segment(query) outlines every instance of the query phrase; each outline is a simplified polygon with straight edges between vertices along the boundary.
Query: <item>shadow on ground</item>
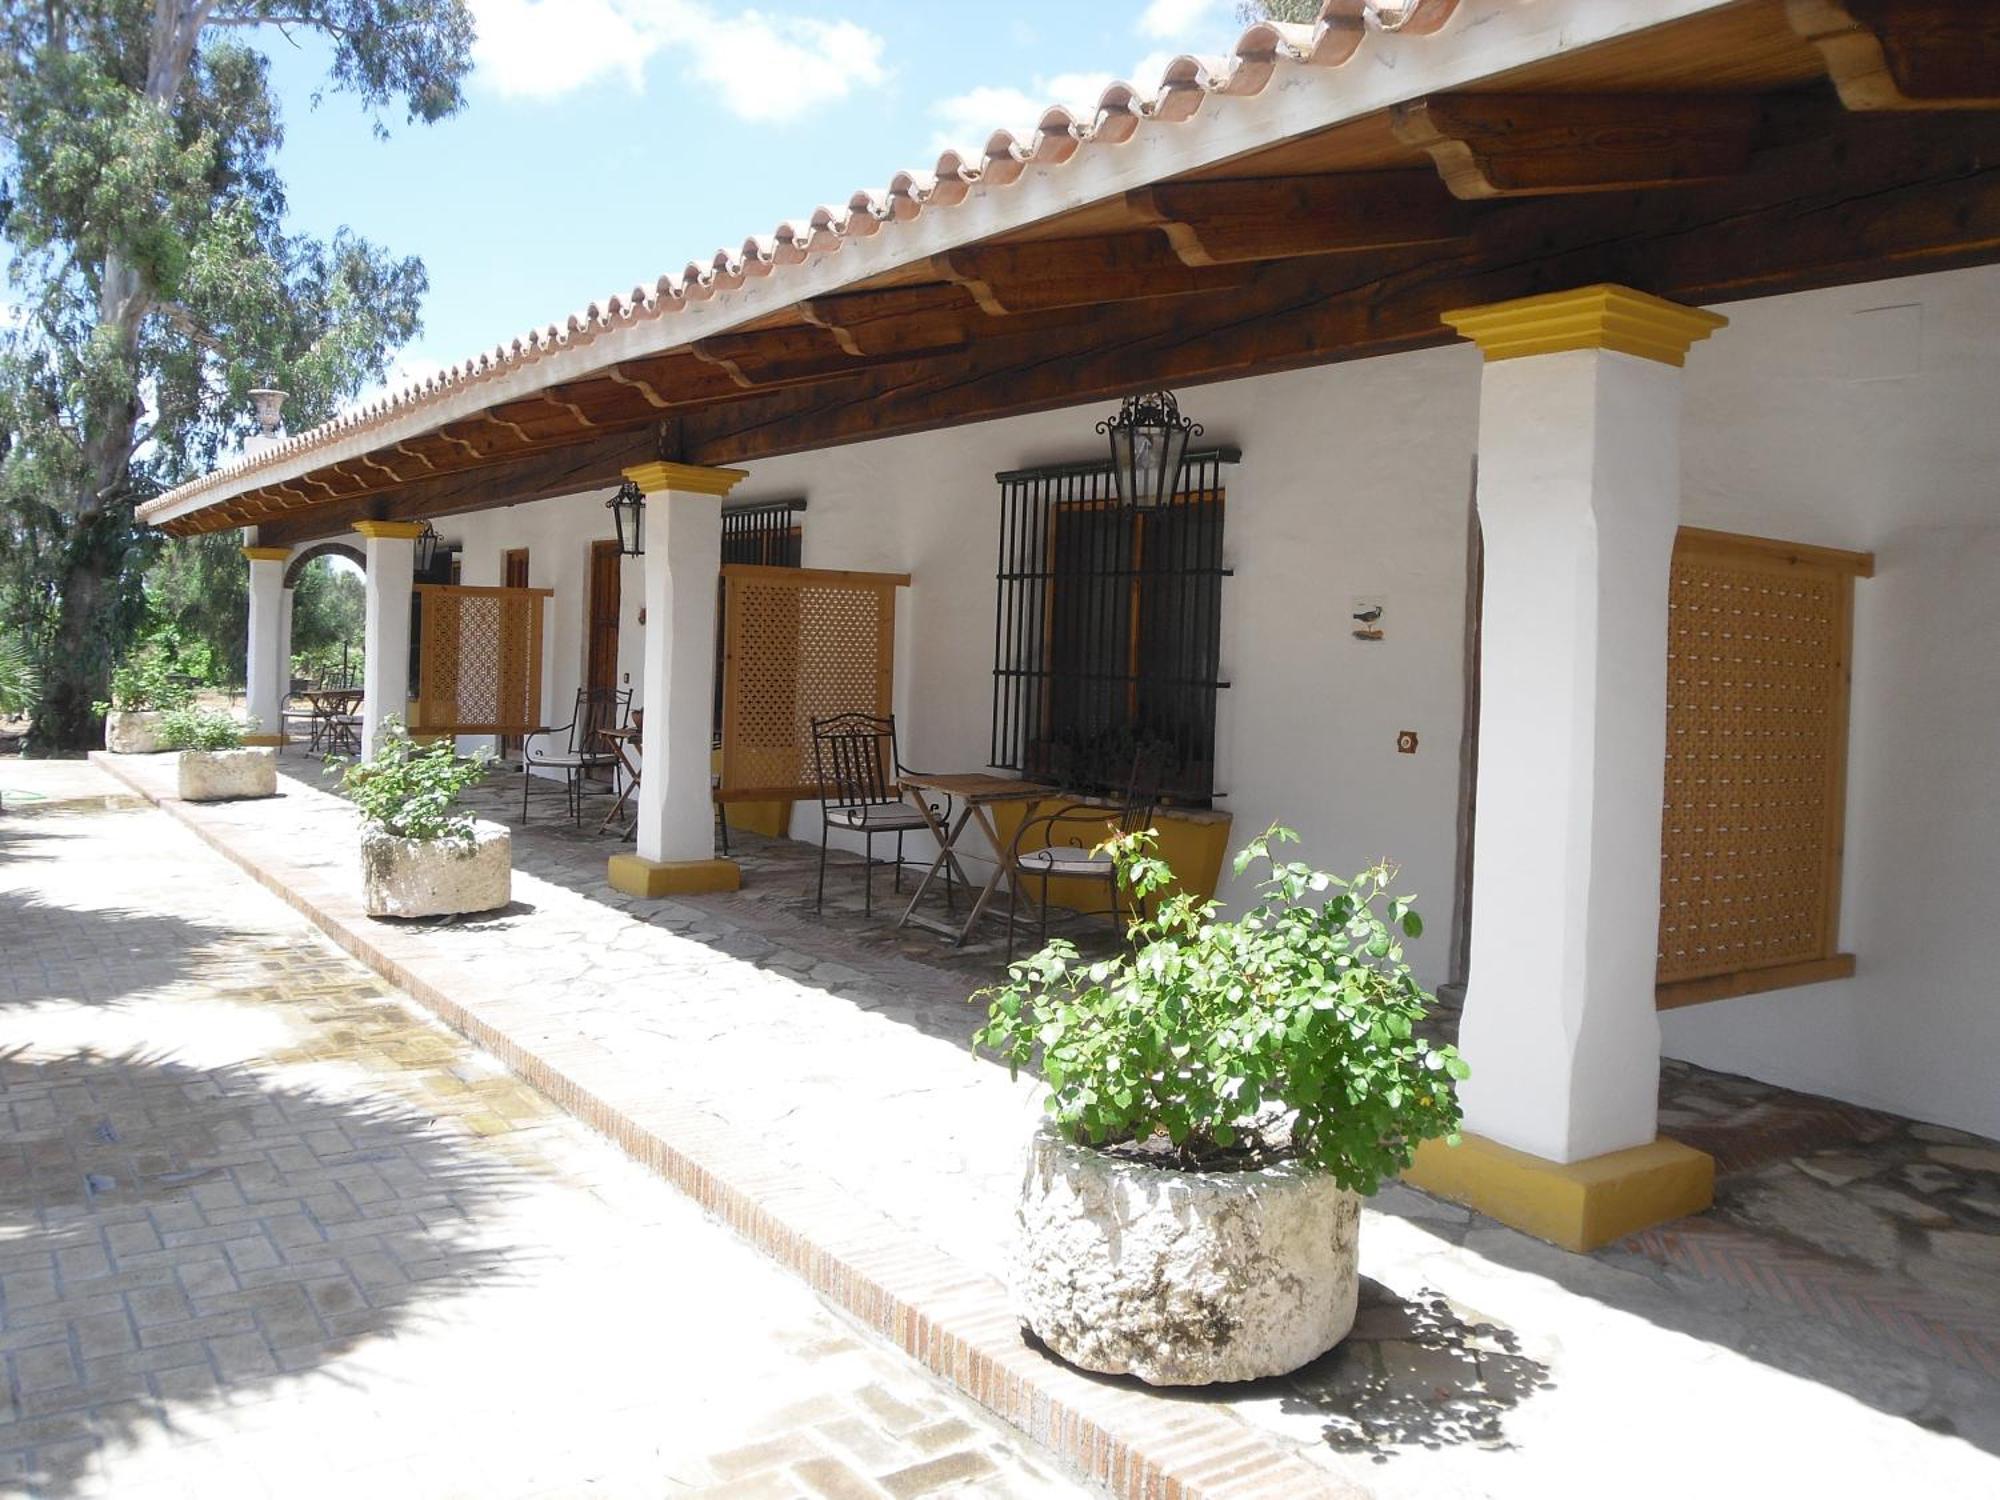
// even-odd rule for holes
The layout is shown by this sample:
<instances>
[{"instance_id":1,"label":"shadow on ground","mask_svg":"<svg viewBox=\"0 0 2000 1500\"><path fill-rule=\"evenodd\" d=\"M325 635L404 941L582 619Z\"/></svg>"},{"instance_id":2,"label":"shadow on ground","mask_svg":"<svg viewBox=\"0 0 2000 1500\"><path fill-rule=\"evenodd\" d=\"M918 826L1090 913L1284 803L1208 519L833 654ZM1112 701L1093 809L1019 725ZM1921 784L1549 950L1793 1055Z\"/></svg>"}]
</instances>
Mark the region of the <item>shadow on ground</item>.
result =
<instances>
[{"instance_id":1,"label":"shadow on ground","mask_svg":"<svg viewBox=\"0 0 2000 1500\"><path fill-rule=\"evenodd\" d=\"M13 1126L0 1134L0 1316L9 1353L8 1421L0 1427L0 1472L33 1495L62 1496L87 1486L98 1455L183 1434L184 1414L310 1375L363 1342L391 1335L428 1304L501 1276L508 1249L482 1240L478 1224L517 1170L470 1154L429 1116L396 1102L333 1098L307 1088L281 1087L242 1067L192 1068L153 1054L29 1056L17 1051L0 1059L0 1102Z\"/></svg>"},{"instance_id":2,"label":"shadow on ground","mask_svg":"<svg viewBox=\"0 0 2000 1500\"><path fill-rule=\"evenodd\" d=\"M1281 1382L1280 1408L1288 1413L1324 1417L1324 1440L1330 1448L1386 1462L1401 1448L1438 1449L1469 1444L1487 1448L1506 1447L1504 1416L1536 1393L1554 1388L1549 1367L1521 1353L1515 1333L1486 1322L1466 1323L1434 1290L1422 1289L1417 1300L1402 1298L1381 1283L1363 1278L1355 1330L1337 1349Z\"/></svg>"}]
</instances>

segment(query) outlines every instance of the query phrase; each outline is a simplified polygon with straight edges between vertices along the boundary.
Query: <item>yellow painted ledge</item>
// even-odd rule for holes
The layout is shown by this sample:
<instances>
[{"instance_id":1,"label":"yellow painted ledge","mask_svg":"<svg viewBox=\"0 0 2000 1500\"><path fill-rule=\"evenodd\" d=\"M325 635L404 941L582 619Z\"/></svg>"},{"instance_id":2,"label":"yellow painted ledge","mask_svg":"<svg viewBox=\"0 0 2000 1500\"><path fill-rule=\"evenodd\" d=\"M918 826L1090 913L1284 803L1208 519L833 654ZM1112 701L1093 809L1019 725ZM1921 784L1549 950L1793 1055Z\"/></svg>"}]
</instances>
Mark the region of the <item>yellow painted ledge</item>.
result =
<instances>
[{"instance_id":1,"label":"yellow painted ledge","mask_svg":"<svg viewBox=\"0 0 2000 1500\"><path fill-rule=\"evenodd\" d=\"M1587 1252L1649 1226L1704 1211L1713 1199L1714 1161L1708 1154L1663 1137L1649 1144L1561 1165L1469 1134L1455 1147L1438 1140L1424 1142L1402 1180L1423 1190L1474 1209L1519 1230L1576 1252Z\"/></svg>"},{"instance_id":2,"label":"yellow painted ledge","mask_svg":"<svg viewBox=\"0 0 2000 1500\"><path fill-rule=\"evenodd\" d=\"M628 895L645 898L739 890L741 884L741 870L734 861L723 859L657 862L629 853L611 855L608 864L608 880L613 888Z\"/></svg>"}]
</instances>

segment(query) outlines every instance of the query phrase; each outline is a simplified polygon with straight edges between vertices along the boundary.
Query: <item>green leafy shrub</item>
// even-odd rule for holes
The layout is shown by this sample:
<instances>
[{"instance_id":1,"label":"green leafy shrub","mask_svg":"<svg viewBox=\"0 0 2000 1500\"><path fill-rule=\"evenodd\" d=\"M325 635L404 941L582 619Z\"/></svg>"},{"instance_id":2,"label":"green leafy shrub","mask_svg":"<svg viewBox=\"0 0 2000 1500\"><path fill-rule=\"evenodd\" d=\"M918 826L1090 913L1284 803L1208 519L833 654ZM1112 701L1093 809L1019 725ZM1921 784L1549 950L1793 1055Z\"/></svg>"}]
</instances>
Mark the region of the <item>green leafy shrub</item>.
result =
<instances>
[{"instance_id":1,"label":"green leafy shrub","mask_svg":"<svg viewBox=\"0 0 2000 1500\"><path fill-rule=\"evenodd\" d=\"M185 679L180 677L172 654L159 643L149 643L130 654L112 670L110 681L110 700L92 705L100 716L109 711L132 712L183 709L192 702L193 694Z\"/></svg>"},{"instance_id":2,"label":"green leafy shrub","mask_svg":"<svg viewBox=\"0 0 2000 1500\"><path fill-rule=\"evenodd\" d=\"M1189 1170L1230 1170L1290 1158L1364 1195L1406 1166L1424 1139L1455 1136L1460 1118L1455 1086L1469 1071L1452 1046L1435 1046L1417 1034L1431 1003L1404 961L1401 939L1421 935L1422 923L1409 901L1388 891L1395 871L1380 864L1347 881L1272 856L1271 846L1297 836L1275 825L1236 857L1235 873L1263 864L1259 903L1234 921L1217 920L1217 903L1181 893L1130 924L1131 950L1112 960L1084 963L1073 944L1058 940L1011 968L1009 982L974 996L988 1002L988 1022L975 1036L1015 1072L1039 1062L1055 1124L1078 1145L1172 1143L1171 1162ZM1108 845L1137 910L1173 876L1150 852L1155 835L1143 831Z\"/></svg>"},{"instance_id":3,"label":"green leafy shrub","mask_svg":"<svg viewBox=\"0 0 2000 1500\"><path fill-rule=\"evenodd\" d=\"M26 641L15 635L0 633L0 719L28 715L38 695L39 679Z\"/></svg>"},{"instance_id":4,"label":"green leafy shrub","mask_svg":"<svg viewBox=\"0 0 2000 1500\"><path fill-rule=\"evenodd\" d=\"M249 726L223 710L184 704L165 711L160 722L160 740L168 749L212 751L242 748Z\"/></svg>"},{"instance_id":5,"label":"green leafy shrub","mask_svg":"<svg viewBox=\"0 0 2000 1500\"><path fill-rule=\"evenodd\" d=\"M355 803L367 825L395 837L416 840L449 840L472 844L474 818L456 807L463 792L482 778L492 757L484 752L468 757L459 756L449 736L426 746L415 743L400 720L386 721L375 754L367 761L345 767L340 789Z\"/></svg>"}]
</instances>

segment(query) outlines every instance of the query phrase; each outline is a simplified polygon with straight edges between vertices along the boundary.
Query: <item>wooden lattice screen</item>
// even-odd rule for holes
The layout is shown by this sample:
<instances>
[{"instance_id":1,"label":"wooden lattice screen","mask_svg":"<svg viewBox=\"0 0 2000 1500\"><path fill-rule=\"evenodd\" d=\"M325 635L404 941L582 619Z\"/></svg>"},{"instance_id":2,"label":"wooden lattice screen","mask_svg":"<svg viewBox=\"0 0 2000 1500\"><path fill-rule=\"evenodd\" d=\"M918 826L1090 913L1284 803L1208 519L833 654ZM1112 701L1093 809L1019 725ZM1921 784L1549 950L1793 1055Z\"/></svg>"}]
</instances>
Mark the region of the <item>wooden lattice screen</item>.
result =
<instances>
[{"instance_id":1,"label":"wooden lattice screen","mask_svg":"<svg viewBox=\"0 0 2000 1500\"><path fill-rule=\"evenodd\" d=\"M1869 570L1866 556L1684 528L1676 545L1672 569L1668 646L1668 718L1658 971L1660 1005L1691 1003L1852 973L1852 958L1837 953L1844 810L1853 579Z\"/></svg>"},{"instance_id":2,"label":"wooden lattice screen","mask_svg":"<svg viewBox=\"0 0 2000 1500\"><path fill-rule=\"evenodd\" d=\"M819 794L812 763L811 720L849 711L886 715L892 712L895 589L909 583L909 576L734 564L724 566L726 638L720 800L805 799Z\"/></svg>"},{"instance_id":3,"label":"wooden lattice screen","mask_svg":"<svg viewBox=\"0 0 2000 1500\"><path fill-rule=\"evenodd\" d=\"M431 732L519 735L541 726L541 675L544 602L552 590L540 589L426 584L415 587L421 605L416 728Z\"/></svg>"}]
</instances>

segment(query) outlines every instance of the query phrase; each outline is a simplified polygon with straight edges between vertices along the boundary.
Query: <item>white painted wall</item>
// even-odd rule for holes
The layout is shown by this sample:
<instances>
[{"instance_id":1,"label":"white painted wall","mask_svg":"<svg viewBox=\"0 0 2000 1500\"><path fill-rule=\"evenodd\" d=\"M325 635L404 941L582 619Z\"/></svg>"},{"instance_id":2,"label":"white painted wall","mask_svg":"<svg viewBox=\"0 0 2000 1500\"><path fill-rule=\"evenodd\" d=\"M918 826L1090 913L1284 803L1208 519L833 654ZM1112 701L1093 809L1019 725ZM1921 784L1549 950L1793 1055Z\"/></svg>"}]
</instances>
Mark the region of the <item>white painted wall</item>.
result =
<instances>
[{"instance_id":1,"label":"white painted wall","mask_svg":"<svg viewBox=\"0 0 2000 1500\"><path fill-rule=\"evenodd\" d=\"M1667 1054L2000 1135L2000 897L2000 663L2000 502L2000 267L1729 305L1732 326L1691 352L1687 370L1683 518L1687 523L1877 552L1878 576L1859 585L1845 908L1846 944L1860 959L1855 980L1695 1007L1663 1018ZM1182 390L1184 409L1207 426L1204 442L1238 444L1245 461L1229 473L1223 656L1219 779L1240 840L1277 818L1301 829L1306 857L1335 869L1396 857L1432 923L1413 956L1427 983L1445 979L1454 865L1466 534L1481 366L1470 345ZM931 769L980 769L988 756L999 470L1096 455L1098 405L756 463L734 502L804 497L807 565L912 573L900 615L899 711L907 761ZM602 492L440 521L441 533L466 539L465 582L497 582L501 547L529 545L535 585L555 587L544 693L563 718L582 673L584 587L589 538L612 534ZM1352 595L1385 598L1384 642L1354 642L1347 617ZM638 576L628 561L622 658L639 677ZM794 834L817 839L817 810L801 806ZM1398 755L1396 731L1418 730L1419 753Z\"/></svg>"},{"instance_id":2,"label":"white painted wall","mask_svg":"<svg viewBox=\"0 0 2000 1500\"><path fill-rule=\"evenodd\" d=\"M612 491L608 490L438 519L435 524L442 539L463 542L460 581L466 585L497 586L502 582L502 552L522 547L529 549L529 586L555 590L545 607L542 722L559 725L569 721L587 666L587 616L590 554L593 542L613 539L616 531L604 503ZM626 558L622 565L618 685L633 689L635 707L644 705L640 690L644 640L638 616L644 601L639 559Z\"/></svg>"},{"instance_id":3,"label":"white painted wall","mask_svg":"<svg viewBox=\"0 0 2000 1500\"><path fill-rule=\"evenodd\" d=\"M1877 576L1857 583L1842 946L1857 956L1856 978L1689 1008L1662 1017L1668 1055L2000 1137L2000 507L2000 268L1983 268L1728 306L1733 325L1690 357L1684 508L1688 523L1875 552Z\"/></svg>"},{"instance_id":4,"label":"white painted wall","mask_svg":"<svg viewBox=\"0 0 2000 1500\"><path fill-rule=\"evenodd\" d=\"M1218 783L1238 844L1276 820L1301 832L1303 858L1350 873L1384 855L1399 861L1435 927L1414 953L1419 970L1433 984L1446 978L1453 883L1467 531L1479 374L1477 356L1454 349L1183 390L1183 410L1205 425L1200 444L1240 446L1244 462L1226 471L1225 562L1236 574L1223 582L1222 676L1231 683L1218 702ZM906 762L926 769L983 770L990 754L994 596L1001 512L995 472L1102 453L1093 423L1114 409L1113 403L755 463L732 501L808 496L803 558L807 566L911 573L899 647L899 725ZM1351 598L1383 597L1385 640L1365 644L1352 638ZM819 838L818 809L801 804L794 836ZM1418 730L1418 754L1397 753L1398 730Z\"/></svg>"}]
</instances>

